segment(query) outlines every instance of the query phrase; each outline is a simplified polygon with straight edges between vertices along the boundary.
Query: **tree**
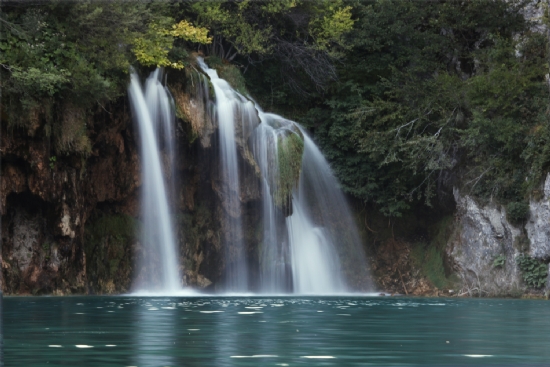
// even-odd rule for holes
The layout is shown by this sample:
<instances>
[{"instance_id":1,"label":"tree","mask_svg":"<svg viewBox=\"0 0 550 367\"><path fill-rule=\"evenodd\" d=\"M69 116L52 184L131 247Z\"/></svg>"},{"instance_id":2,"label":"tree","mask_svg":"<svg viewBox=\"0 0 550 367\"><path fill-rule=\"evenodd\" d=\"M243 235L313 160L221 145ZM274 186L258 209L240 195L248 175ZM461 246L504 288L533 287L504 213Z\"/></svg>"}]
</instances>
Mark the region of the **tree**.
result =
<instances>
[{"instance_id":1,"label":"tree","mask_svg":"<svg viewBox=\"0 0 550 367\"><path fill-rule=\"evenodd\" d=\"M310 87L320 90L324 89L330 81L336 78L334 62L342 56L341 51L347 47L344 35L352 29L351 7L344 4L342 0L332 1L302 1L298 0L272 1L246 1L196 2L191 7L200 24L210 29L213 35L213 43L204 50L210 55L214 55L229 61L237 60L246 65L256 65L269 60L276 60L280 66L280 74L284 82L299 94L306 95Z\"/></svg>"}]
</instances>

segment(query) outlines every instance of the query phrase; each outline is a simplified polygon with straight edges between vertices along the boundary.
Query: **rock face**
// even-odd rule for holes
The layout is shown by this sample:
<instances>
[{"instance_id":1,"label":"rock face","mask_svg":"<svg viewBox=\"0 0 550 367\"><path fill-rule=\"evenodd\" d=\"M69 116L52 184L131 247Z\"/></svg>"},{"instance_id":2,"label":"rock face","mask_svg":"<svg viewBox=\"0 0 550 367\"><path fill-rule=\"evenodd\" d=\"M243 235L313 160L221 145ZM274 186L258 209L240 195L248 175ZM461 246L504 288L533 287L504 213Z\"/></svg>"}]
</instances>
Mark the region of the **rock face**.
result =
<instances>
[{"instance_id":1,"label":"rock face","mask_svg":"<svg viewBox=\"0 0 550 367\"><path fill-rule=\"evenodd\" d=\"M515 259L520 253L519 242L521 235L521 231L510 224L506 218L505 209L499 205L491 204L484 206L479 206L469 195L461 195L456 188L454 194L457 205L457 213L455 229L455 233L448 242L447 253L453 264L453 268L462 280L463 286L462 292L487 296L503 295L516 293L523 288L521 277ZM500 266L495 266L495 260L499 257L504 257L504 264Z\"/></svg>"},{"instance_id":2,"label":"rock face","mask_svg":"<svg viewBox=\"0 0 550 367\"><path fill-rule=\"evenodd\" d=\"M525 227L530 243L529 255L537 259L546 260L550 259L550 172L546 178L543 188L543 198L538 201L531 199L530 202L530 215Z\"/></svg>"},{"instance_id":3,"label":"rock face","mask_svg":"<svg viewBox=\"0 0 550 367\"><path fill-rule=\"evenodd\" d=\"M520 269L516 263L516 259L521 253L542 261L550 261L550 175L549 173L543 187L544 197L540 200L531 199L529 218L523 228L513 225L507 220L505 208L493 203L483 206L478 204L474 199L467 195L461 195L456 188L454 194L457 205L457 211L455 231L447 246L447 254L453 265L453 269L462 280L463 293L491 296L517 295L526 290ZM545 287L550 290L550 280Z\"/></svg>"},{"instance_id":4,"label":"rock face","mask_svg":"<svg viewBox=\"0 0 550 367\"><path fill-rule=\"evenodd\" d=\"M91 154L57 152L45 135L46 121L35 120L32 129L13 127L7 130L8 121L2 125L0 192L1 233L2 239L0 288L7 294L22 294L121 293L131 291L133 280L140 276L139 269L134 268L135 259L142 251L139 237L140 229L139 190L141 183L137 133L134 128L126 99L122 98L88 117L86 136L91 146ZM220 239L229 225L226 213L234 208L228 200L228 189L219 176L219 158L217 150L217 131L209 103L212 92L207 79L187 70L170 76L174 84L170 86L178 109L176 132L177 160L174 174L178 177L172 201L183 285L202 288L214 287L223 280L225 262ZM259 169L248 148L247 139L260 120L256 118L254 126L238 126L238 157L241 175L240 179L239 212L246 230L241 239L247 244L247 257L253 259L256 255L253 244L258 243L258 202L260 195Z\"/></svg>"},{"instance_id":5,"label":"rock face","mask_svg":"<svg viewBox=\"0 0 550 367\"><path fill-rule=\"evenodd\" d=\"M14 128L9 134L3 131L1 144L2 156L2 175L0 179L0 198L2 218L2 251L3 289L8 293L83 293L87 291L85 241L85 225L97 206L106 202L122 208L135 197L136 189L139 185L138 160L128 115L123 111L109 115L97 114L87 133L93 142L92 152L88 157L78 154L56 156L47 138L41 133L44 126L38 126L38 133L30 137L26 130Z\"/></svg>"}]
</instances>

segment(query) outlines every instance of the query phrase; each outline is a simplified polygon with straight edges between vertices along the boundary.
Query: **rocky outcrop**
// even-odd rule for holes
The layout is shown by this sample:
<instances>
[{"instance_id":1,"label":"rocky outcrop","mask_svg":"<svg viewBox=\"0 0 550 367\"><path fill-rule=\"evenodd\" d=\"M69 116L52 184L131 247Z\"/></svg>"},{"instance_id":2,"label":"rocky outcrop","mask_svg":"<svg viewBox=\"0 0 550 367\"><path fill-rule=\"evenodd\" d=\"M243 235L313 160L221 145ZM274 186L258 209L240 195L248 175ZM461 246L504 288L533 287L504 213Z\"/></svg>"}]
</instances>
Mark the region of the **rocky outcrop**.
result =
<instances>
[{"instance_id":1,"label":"rocky outcrop","mask_svg":"<svg viewBox=\"0 0 550 367\"><path fill-rule=\"evenodd\" d=\"M13 126L8 132L4 123L1 143L0 210L2 217L2 289L8 294L22 294L119 293L131 290L132 282L139 275L133 265L141 250L139 238L139 215L140 160L137 150L138 142L125 97L110 106L105 106L88 118L86 137L90 143L90 153L58 153L44 132L46 121L36 121L31 132ZM219 235L227 227L224 201L218 178L218 156L213 146L217 128L212 122L206 96L202 100L193 85L197 80L190 80L186 74L172 75L179 89L173 94L182 114L177 119L177 160L174 174L179 178L173 199L183 285L208 288L222 277L224 263ZM242 175L243 188L239 200L246 207L241 215L255 218L253 202L259 198L258 169L245 143L251 129L241 129L239 162L247 172Z\"/></svg>"},{"instance_id":2,"label":"rocky outcrop","mask_svg":"<svg viewBox=\"0 0 550 367\"><path fill-rule=\"evenodd\" d=\"M182 126L182 130L186 130L189 139L193 141L198 138L202 148L210 148L212 144L212 136L215 132L217 128L214 121L209 114L209 98L210 88L209 81L207 76L199 72L197 68L193 66L193 70L186 69L184 73L179 74L170 84L170 89L173 96L176 107L176 116L183 121L186 126Z\"/></svg>"},{"instance_id":3,"label":"rocky outcrop","mask_svg":"<svg viewBox=\"0 0 550 367\"><path fill-rule=\"evenodd\" d=\"M544 197L540 200L531 199L529 218L524 227L511 224L507 218L505 208L499 204L493 203L481 205L468 195L462 195L456 188L454 192L457 208L455 231L447 246L447 255L453 265L453 270L458 274L462 281L462 293L475 294L487 296L519 295L527 290L526 286L516 260L519 256L524 255L543 261L550 261L550 173L544 185Z\"/></svg>"},{"instance_id":4,"label":"rocky outcrop","mask_svg":"<svg viewBox=\"0 0 550 367\"><path fill-rule=\"evenodd\" d=\"M461 195L456 188L454 194L457 205L457 212L454 235L450 240L447 247L447 255L452 261L454 269L461 279L464 292L486 295L502 295L516 293L522 288L521 276L517 267L515 259L521 252L518 246L521 230L508 223L505 210L502 206L492 203L482 207L471 197L467 195ZM500 266L495 266L495 259L504 257L504 264Z\"/></svg>"},{"instance_id":5,"label":"rocky outcrop","mask_svg":"<svg viewBox=\"0 0 550 367\"><path fill-rule=\"evenodd\" d=\"M107 115L105 112L96 114L86 136L94 143L89 156L78 153L56 156L48 138L39 132L30 137L26 130L13 128L8 135L5 130L1 140L2 159L2 175L0 179L0 196L2 219L2 245L4 290L8 293L82 293L87 291L85 241L85 224L99 203L116 203L121 209L134 200L139 183L138 162L128 114L123 111ZM43 124L36 129L45 129Z\"/></svg>"},{"instance_id":6,"label":"rocky outcrop","mask_svg":"<svg viewBox=\"0 0 550 367\"><path fill-rule=\"evenodd\" d=\"M545 182L542 189L543 197L539 200L531 199L529 204L530 210L530 214L525 227L530 242L529 255L535 258L543 260L550 260L550 172L546 178Z\"/></svg>"}]
</instances>

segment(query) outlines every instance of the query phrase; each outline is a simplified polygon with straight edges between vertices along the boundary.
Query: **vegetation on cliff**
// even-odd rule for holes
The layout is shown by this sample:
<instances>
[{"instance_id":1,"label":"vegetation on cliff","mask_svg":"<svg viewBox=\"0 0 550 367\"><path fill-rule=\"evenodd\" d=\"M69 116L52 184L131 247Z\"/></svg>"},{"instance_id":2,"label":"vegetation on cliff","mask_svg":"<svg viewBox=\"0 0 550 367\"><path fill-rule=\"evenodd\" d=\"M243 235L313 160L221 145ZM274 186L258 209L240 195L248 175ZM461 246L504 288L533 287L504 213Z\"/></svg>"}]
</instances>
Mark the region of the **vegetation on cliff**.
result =
<instances>
[{"instance_id":1,"label":"vegetation on cliff","mask_svg":"<svg viewBox=\"0 0 550 367\"><path fill-rule=\"evenodd\" d=\"M537 188L550 160L547 145L550 135L548 127L547 38L525 14L526 1L459 2L357 1L287 1L273 2L228 1L185 3L152 2L127 4L123 2L41 2L30 7L8 2L3 6L1 43L2 105L10 126L22 126L35 135L39 121L46 121L43 134L54 137L56 151L89 154L91 147L86 135L87 112L125 93L129 65L183 67L190 48L198 48L211 56L240 65L252 95L267 106L297 117L315 133L315 138L323 147L345 189L357 198L374 203L388 216L398 216L420 201L431 205L433 197L454 184L481 198L494 197L505 202L521 202ZM548 18L535 20L544 24Z\"/></svg>"},{"instance_id":2,"label":"vegetation on cliff","mask_svg":"<svg viewBox=\"0 0 550 367\"><path fill-rule=\"evenodd\" d=\"M109 102L125 94L130 66L166 66L181 69L187 55L184 45L195 43L208 43L207 29L194 26L178 12L176 20L172 15L178 6L159 2L144 3L108 2L67 2L45 1L27 6L19 2L7 2L2 6L0 44L1 53L0 60L3 93L2 98L2 111L5 115L9 126L27 129L32 137L37 134L53 138L55 151L59 153L79 153L86 156L92 151L87 134L87 119L99 108L104 109Z\"/></svg>"}]
</instances>

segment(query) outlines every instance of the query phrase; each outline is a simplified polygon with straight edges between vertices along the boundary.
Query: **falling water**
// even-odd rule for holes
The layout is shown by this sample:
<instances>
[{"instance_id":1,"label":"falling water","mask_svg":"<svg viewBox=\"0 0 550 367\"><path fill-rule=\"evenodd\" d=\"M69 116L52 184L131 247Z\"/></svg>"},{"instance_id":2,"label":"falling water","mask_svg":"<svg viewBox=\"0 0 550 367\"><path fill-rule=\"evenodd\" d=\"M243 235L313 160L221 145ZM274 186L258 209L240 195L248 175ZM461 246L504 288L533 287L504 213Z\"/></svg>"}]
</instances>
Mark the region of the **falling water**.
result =
<instances>
[{"instance_id":1,"label":"falling water","mask_svg":"<svg viewBox=\"0 0 550 367\"><path fill-rule=\"evenodd\" d=\"M165 175L172 177L174 139L173 132L174 117L171 97L161 82L161 71L157 69L147 78L143 91L137 74L132 72L129 93L134 118L139 129L142 167L142 211L143 225L142 244L145 250L141 260L141 269L145 275L137 282L141 291L152 291L166 293L174 293L180 290L180 278L176 253L176 247L167 196L169 188L173 186L165 183ZM154 281L156 272L160 273L160 279ZM162 146L167 158L163 159L164 155L159 151ZM163 171L163 160L169 167ZM158 258L158 263L154 260Z\"/></svg>"},{"instance_id":2,"label":"falling water","mask_svg":"<svg viewBox=\"0 0 550 367\"><path fill-rule=\"evenodd\" d=\"M350 279L363 281L361 288L367 288L368 270L357 229L346 200L326 160L307 133L296 123L276 115L262 112L260 108L238 93L199 57L199 64L209 77L215 91L216 107L215 119L219 123L221 156L223 176L230 188L231 202L239 205L239 180L237 160L236 126L246 124L247 111L257 110L261 123L256 127L250 142L253 154L262 174L262 201L261 206L263 234L261 243L257 244L260 273L259 290L268 293L292 292L306 294L331 294L351 291L358 288ZM293 188L281 199L281 163L279 159L279 144L291 136L298 137L303 143L303 154L298 158L301 169ZM242 258L233 259L228 276L230 280L227 290L246 290L247 261L242 254ZM237 215L231 229L236 237L242 238L242 227ZM238 245L241 252L244 245L241 240Z\"/></svg>"},{"instance_id":3,"label":"falling water","mask_svg":"<svg viewBox=\"0 0 550 367\"><path fill-rule=\"evenodd\" d=\"M351 291L357 287L349 285L342 261L347 270L354 273L355 278L368 279L368 271L357 229L345 198L325 158L305 131L296 123L274 114L260 113L262 123L257 129L254 141L254 154L261 168L264 179L262 201L263 210L264 238L261 265L262 273L261 290L265 292L291 291L303 294L331 294ZM277 162L279 142L292 135L299 136L304 142L299 179L291 194L291 208L279 208L273 204L273 194L276 189L280 175L279 169L281 162Z\"/></svg>"},{"instance_id":4,"label":"falling water","mask_svg":"<svg viewBox=\"0 0 550 367\"><path fill-rule=\"evenodd\" d=\"M334 293L350 291L358 287L349 283L352 278L368 281L369 277L368 270L357 227L346 200L328 163L316 145L304 130L298 126L304 137L304 151L302 159L302 169L298 186L293 192L294 215L287 218L291 241L292 253L292 265L295 290L300 293ZM363 288L370 289L371 284L363 284Z\"/></svg>"},{"instance_id":5,"label":"falling water","mask_svg":"<svg viewBox=\"0 0 550 367\"><path fill-rule=\"evenodd\" d=\"M229 228L225 232L226 270L226 282L225 287L226 291L238 292L247 291L249 286L247 259L245 251L242 218L243 214L240 195L239 163L237 159L238 139L243 143L243 133L246 129L253 116L257 116L254 104L235 91L226 81L220 78L215 70L208 67L201 58L197 58L199 65L209 77L215 92L216 99L212 115L218 124L220 151L220 175L223 188L221 190L225 196L224 207L227 214L226 218Z\"/></svg>"}]
</instances>

